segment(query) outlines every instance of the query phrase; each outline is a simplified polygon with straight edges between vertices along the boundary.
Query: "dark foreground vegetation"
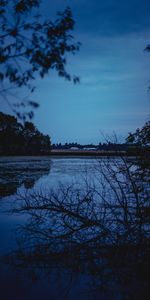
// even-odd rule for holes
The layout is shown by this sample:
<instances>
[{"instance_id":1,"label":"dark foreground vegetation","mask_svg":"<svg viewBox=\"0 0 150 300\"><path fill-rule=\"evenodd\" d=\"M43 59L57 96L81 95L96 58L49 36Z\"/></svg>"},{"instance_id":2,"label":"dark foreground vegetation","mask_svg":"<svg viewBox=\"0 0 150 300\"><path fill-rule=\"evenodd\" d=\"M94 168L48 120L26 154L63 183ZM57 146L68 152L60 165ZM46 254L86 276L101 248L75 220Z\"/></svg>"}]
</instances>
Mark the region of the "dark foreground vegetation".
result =
<instances>
[{"instance_id":1,"label":"dark foreground vegetation","mask_svg":"<svg viewBox=\"0 0 150 300\"><path fill-rule=\"evenodd\" d=\"M1 20L0 33L0 101L6 102L18 118L24 121L33 117L34 113L34 109L38 107L40 104L32 100L32 94L36 87L35 82L38 74L42 79L53 70L59 76L75 83L79 82L78 76L70 74L67 70L67 56L78 52L80 45L75 39L72 33L74 29L75 23L71 9L68 7L62 11L57 13L55 20L49 19L42 15L41 5L43 1L39 0L16 0L14 1L0 0L0 16ZM26 92L25 97L22 93L22 87ZM19 88L21 93L18 98Z\"/></svg>"}]
</instances>

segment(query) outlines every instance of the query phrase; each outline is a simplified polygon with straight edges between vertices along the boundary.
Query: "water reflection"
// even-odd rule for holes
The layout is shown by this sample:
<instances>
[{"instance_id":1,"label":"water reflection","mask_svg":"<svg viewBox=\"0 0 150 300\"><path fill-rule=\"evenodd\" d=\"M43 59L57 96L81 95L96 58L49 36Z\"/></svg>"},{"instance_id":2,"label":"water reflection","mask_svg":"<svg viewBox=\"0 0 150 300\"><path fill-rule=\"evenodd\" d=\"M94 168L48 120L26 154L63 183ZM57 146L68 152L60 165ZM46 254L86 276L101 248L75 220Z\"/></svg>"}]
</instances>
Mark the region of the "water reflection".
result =
<instances>
[{"instance_id":1,"label":"water reflection","mask_svg":"<svg viewBox=\"0 0 150 300\"><path fill-rule=\"evenodd\" d=\"M15 205L11 211L15 215L28 216L16 231L18 245L17 249L4 256L3 275L7 273L5 285L1 279L2 287L9 285L8 295L4 299L39 299L43 298L57 300L67 299L72 300L78 299L101 300L145 300L149 299L147 293L149 289L149 270L150 266L149 257L150 244L149 237L149 220L147 216L149 205L150 193L149 186L142 181L139 174L124 161L114 161L113 166L111 161L104 160L97 163L97 168L91 173L92 177L96 178L96 182L92 182L85 176L84 186L75 183L63 184L56 186L52 181L53 189L40 189L36 186L33 190L29 189L15 196ZM65 174L64 169L65 160L61 160L59 169L57 163L53 172L56 176ZM74 168L69 159L69 175L78 169L77 161ZM22 281L26 288L21 291ZM65 179L69 178L67 166L66 175ZM34 286L30 284L30 279ZM89 163L91 172L91 164ZM31 167L33 168L33 161Z\"/></svg>"},{"instance_id":2,"label":"water reflection","mask_svg":"<svg viewBox=\"0 0 150 300\"><path fill-rule=\"evenodd\" d=\"M50 171L51 165L51 160L49 159L40 158L36 157L37 158L25 157L20 157L14 158L16 157L8 158L1 158L0 161L0 197L3 197L12 195L16 194L18 188L23 184L26 189L30 189L34 187L35 183L38 179L44 175L48 175Z\"/></svg>"},{"instance_id":3,"label":"water reflection","mask_svg":"<svg viewBox=\"0 0 150 300\"><path fill-rule=\"evenodd\" d=\"M150 192L148 186L139 181L139 175L129 170L129 166L125 164L120 177L120 169L116 172L109 163L102 165L100 181L99 180L100 189L88 183L84 190L73 184L63 186L46 194L36 191L23 195L19 195L17 205L13 212L21 214L26 212L30 217L26 225L20 227L18 234L19 247L15 252L5 257L5 262L29 277L29 274L33 281L38 281L44 276L51 282L49 292L51 295L53 288L53 282L56 274L59 281L64 290L66 286L64 282L68 282L68 286L70 291L69 281L76 276L82 276L82 286L80 291L84 291L84 296L83 293L81 299L111 299L115 300L122 299L134 300L149 299L147 292L149 289L149 270L150 266L149 257L150 244L149 239L149 231L148 222L143 213L146 201L146 196L148 201ZM74 299L70 292L66 299ZM73 291L77 288L75 284ZM58 299L56 296L52 299Z\"/></svg>"}]
</instances>

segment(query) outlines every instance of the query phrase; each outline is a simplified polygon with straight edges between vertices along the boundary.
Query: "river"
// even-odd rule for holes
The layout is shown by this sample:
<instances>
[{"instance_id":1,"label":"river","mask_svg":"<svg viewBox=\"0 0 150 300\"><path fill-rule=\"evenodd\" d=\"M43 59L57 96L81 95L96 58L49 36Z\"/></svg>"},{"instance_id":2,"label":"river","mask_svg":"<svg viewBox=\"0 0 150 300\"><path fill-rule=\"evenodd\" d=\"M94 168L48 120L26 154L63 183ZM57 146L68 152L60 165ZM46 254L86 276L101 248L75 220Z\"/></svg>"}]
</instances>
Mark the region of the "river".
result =
<instances>
[{"instance_id":1,"label":"river","mask_svg":"<svg viewBox=\"0 0 150 300\"><path fill-rule=\"evenodd\" d=\"M43 205L48 205L47 199L53 190L53 200L56 196L58 190L63 191L59 197L73 197L72 188L76 191L75 201L77 201L77 192L81 193L90 186L94 190L99 188L99 181L101 173L99 167L101 163L107 161L107 157L97 159L90 157L34 157L0 157L0 164L0 252L1 256L0 287L1 299L6 300L31 300L35 299L54 300L64 299L73 300L77 299L102 300L123 300L122 289L118 284L108 277L104 278L95 261L95 256L90 258L89 256L94 254L88 250L88 256L82 248L82 256L76 253L76 258L73 256L70 260L64 256L60 259L55 247L55 254L52 258L54 251L48 248L46 234L44 242L41 233L47 233L48 227L56 229L57 227L62 228L62 224L59 224L54 215L44 215L41 213L36 215L36 211L29 215L27 211L14 212L15 207L18 207L18 196L23 195L22 204L32 196L32 202L35 197L43 195ZM23 247L28 247L32 245L36 246L36 252L34 248L34 258L31 250L26 254ZM54 243L54 248L57 241L56 235L52 236L48 243ZM67 206L71 207L77 202L67 202ZM70 220L63 219L67 226L71 225ZM88 236L95 233L88 228ZM70 244L70 240L65 239L66 247ZM84 240L87 233L82 233L82 240ZM62 250L62 246L59 241L57 247ZM47 255L47 251L52 251L51 257ZM76 240L80 241L81 236L76 236ZM82 206L81 210L87 209L87 206ZM79 194L78 199L83 202ZM41 232L36 234L40 227ZM115 159L119 164L119 158ZM71 187L71 195L68 188ZM36 198L34 205L38 203ZM27 237L27 243L23 242ZM104 286L100 284L104 281ZM24 230L27 224L28 228ZM46 256L50 258L45 260ZM111 163L113 165L114 158ZM53 217L53 220L48 219ZM108 282L110 283L108 288Z\"/></svg>"}]
</instances>

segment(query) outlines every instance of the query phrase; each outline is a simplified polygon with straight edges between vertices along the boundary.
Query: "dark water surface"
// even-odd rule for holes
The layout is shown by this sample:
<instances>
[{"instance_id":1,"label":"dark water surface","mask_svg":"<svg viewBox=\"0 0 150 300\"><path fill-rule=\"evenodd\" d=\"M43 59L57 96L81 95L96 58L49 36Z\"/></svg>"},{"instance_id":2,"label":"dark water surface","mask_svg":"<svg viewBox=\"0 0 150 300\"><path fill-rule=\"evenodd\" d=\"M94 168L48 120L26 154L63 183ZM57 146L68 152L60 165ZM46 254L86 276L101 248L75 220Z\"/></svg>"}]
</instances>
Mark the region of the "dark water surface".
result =
<instances>
[{"instance_id":1,"label":"dark water surface","mask_svg":"<svg viewBox=\"0 0 150 300\"><path fill-rule=\"evenodd\" d=\"M25 213L11 213L17 204L18 195L24 195L28 198L31 193L43 192L47 196L51 188L56 192L63 182L64 185L74 185L82 190L87 182L98 185L98 174L97 167L98 161L92 158L70 158L28 157L2 157L0 160L0 252L1 256L0 265L0 299L5 300L32 300L34 299L55 300L67 299L72 300L76 299L105 300L141 299L135 296L135 298L126 298L125 293L115 280L113 281L111 277L107 276L103 279L103 272L95 267L100 258L95 255L93 260L93 248L87 254L84 248L80 254L80 258L77 256L68 261L63 252L63 257L58 257L57 253L52 257L47 260L45 253L49 250L44 250L44 254L41 254L41 236L39 237L36 255L33 257L32 251L26 256L24 249L20 251L22 246L18 236L24 238L28 237L28 232L24 233L23 228L32 216ZM128 289L128 279L126 278L124 289ZM31 235L31 228L27 228L33 239L33 232ZM105 273L109 274L109 267ZM37 243L37 231L36 234L36 239L35 243ZM24 246L28 248L28 242ZM40 222L40 218L37 222Z\"/></svg>"},{"instance_id":2,"label":"dark water surface","mask_svg":"<svg viewBox=\"0 0 150 300\"><path fill-rule=\"evenodd\" d=\"M0 194L1 198L0 207L0 251L1 255L11 254L17 248L16 233L16 229L27 221L27 215L19 215L11 214L8 210L13 207L16 198L16 194L27 190L38 189L43 190L56 187L61 182L66 183L80 181L87 175L87 172L92 172L94 162L93 158L83 159L85 158L65 158L33 157L8 157L0 159ZM33 299L85 299L90 296L91 292L89 288L91 284L90 279L86 275L75 272L69 272L69 270L61 270L53 268L49 274L41 274L39 279L30 269L29 273L23 268L14 269L3 262L1 263L0 278L0 299L6 300ZM92 294L91 299L93 299L93 292ZM95 296L95 299L100 299Z\"/></svg>"},{"instance_id":3,"label":"dark water surface","mask_svg":"<svg viewBox=\"0 0 150 300\"><path fill-rule=\"evenodd\" d=\"M11 208L13 209L17 194L23 194L27 192L34 191L44 191L44 193L52 188L56 190L60 184L84 183L84 182L88 175L89 179L94 176L95 172L94 166L98 164L95 159L91 158L66 158L32 157L2 157L0 160L0 224L1 228L0 232L1 242L0 252L10 250L11 246L15 245L15 233L13 229L21 223L21 224L25 222L27 218L27 215L18 215L12 214L8 212Z\"/></svg>"}]
</instances>

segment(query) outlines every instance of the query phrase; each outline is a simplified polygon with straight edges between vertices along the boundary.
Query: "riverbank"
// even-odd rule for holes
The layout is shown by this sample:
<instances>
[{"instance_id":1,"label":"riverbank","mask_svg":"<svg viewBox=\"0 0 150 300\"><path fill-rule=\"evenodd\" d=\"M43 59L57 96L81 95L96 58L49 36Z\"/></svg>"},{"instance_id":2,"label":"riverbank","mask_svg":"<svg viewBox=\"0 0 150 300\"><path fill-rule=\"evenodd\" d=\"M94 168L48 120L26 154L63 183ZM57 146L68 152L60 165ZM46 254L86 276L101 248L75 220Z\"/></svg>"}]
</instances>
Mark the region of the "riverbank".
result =
<instances>
[{"instance_id":1,"label":"riverbank","mask_svg":"<svg viewBox=\"0 0 150 300\"><path fill-rule=\"evenodd\" d=\"M141 156L141 155L146 157L150 156L150 152L149 149L147 149L139 151L112 151L92 150L82 150L62 149L53 150L53 148L51 151L35 153L12 153L8 155L7 153L5 154L0 154L0 157L8 157L12 156L13 157L20 156L29 157L27 156L36 157L40 157L40 156L44 157L46 156L51 157L58 156L63 157L61 156L70 157L94 157L116 157L123 156L132 157L136 157Z\"/></svg>"},{"instance_id":2,"label":"riverbank","mask_svg":"<svg viewBox=\"0 0 150 300\"><path fill-rule=\"evenodd\" d=\"M61 156L70 157L92 157L105 157L103 156L109 157L113 157L118 156L116 157L123 156L136 156L140 155L140 153L121 151L111 151L85 150L71 150L65 149L67 150L62 149L64 150L51 150L50 152L46 152L42 153L43 152L37 153L12 153L8 155L9 154L2 154L0 155L1 159L3 157L29 157L27 156L36 157L40 157L40 156L44 157L46 156L51 157L58 156L63 157Z\"/></svg>"},{"instance_id":3,"label":"riverbank","mask_svg":"<svg viewBox=\"0 0 150 300\"><path fill-rule=\"evenodd\" d=\"M51 150L51 151L50 155L55 156L95 156L93 157L100 156L120 156L120 155L122 156L127 155L126 151L107 151L91 150L74 150L65 149L61 150Z\"/></svg>"}]
</instances>

